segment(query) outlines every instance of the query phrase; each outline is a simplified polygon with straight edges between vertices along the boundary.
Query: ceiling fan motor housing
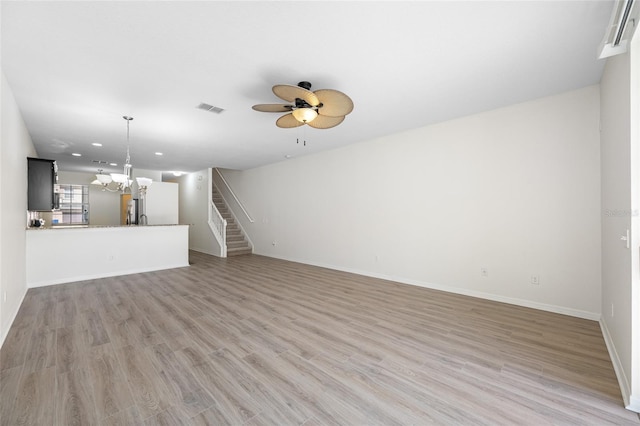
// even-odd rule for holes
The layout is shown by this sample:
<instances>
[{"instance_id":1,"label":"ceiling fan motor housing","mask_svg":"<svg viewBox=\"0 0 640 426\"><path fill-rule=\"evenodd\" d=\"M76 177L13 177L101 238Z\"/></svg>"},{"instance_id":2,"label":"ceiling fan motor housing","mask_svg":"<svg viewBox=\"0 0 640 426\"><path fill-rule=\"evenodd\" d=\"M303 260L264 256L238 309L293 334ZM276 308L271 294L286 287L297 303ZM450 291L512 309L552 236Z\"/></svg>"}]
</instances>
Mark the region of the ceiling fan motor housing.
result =
<instances>
[{"instance_id":1,"label":"ceiling fan motor housing","mask_svg":"<svg viewBox=\"0 0 640 426\"><path fill-rule=\"evenodd\" d=\"M298 87L305 88L303 89L309 90L312 86L312 84L310 82L306 81L302 81L298 83Z\"/></svg>"},{"instance_id":2,"label":"ceiling fan motor housing","mask_svg":"<svg viewBox=\"0 0 640 426\"><path fill-rule=\"evenodd\" d=\"M317 105L311 105L306 101L305 100L300 98L296 98L295 101L295 109L304 108L320 109L323 105L324 104L320 103Z\"/></svg>"}]
</instances>

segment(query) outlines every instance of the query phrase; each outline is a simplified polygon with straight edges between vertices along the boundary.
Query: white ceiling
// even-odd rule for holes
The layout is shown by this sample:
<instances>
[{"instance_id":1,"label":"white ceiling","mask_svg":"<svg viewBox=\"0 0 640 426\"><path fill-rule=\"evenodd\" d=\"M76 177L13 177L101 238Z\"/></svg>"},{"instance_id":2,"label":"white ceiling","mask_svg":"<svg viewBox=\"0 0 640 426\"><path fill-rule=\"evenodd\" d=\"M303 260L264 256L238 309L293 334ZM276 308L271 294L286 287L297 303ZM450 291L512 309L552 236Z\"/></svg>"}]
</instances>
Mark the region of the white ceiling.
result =
<instances>
[{"instance_id":1,"label":"white ceiling","mask_svg":"<svg viewBox=\"0 0 640 426\"><path fill-rule=\"evenodd\" d=\"M95 172L98 167L92 160L123 163L126 149L126 124L122 116L131 114L131 154L133 166L140 169L193 171L213 167L245 169L311 153L598 83L605 63L596 57L613 5L612 1L474 1L384 2L256 1L26 2L1 1L2 66L40 157L58 160L61 170ZM341 125L330 130L276 128L277 114L252 111L252 104L280 102L270 90L274 84L296 84L303 79L312 82L313 89L329 88L343 91L353 99L356 108ZM201 101L226 109L218 115L195 108ZM296 144L296 138L305 138L308 145ZM90 145L94 142L103 143L101 149ZM71 157L72 152L82 153L82 157Z\"/></svg>"}]
</instances>

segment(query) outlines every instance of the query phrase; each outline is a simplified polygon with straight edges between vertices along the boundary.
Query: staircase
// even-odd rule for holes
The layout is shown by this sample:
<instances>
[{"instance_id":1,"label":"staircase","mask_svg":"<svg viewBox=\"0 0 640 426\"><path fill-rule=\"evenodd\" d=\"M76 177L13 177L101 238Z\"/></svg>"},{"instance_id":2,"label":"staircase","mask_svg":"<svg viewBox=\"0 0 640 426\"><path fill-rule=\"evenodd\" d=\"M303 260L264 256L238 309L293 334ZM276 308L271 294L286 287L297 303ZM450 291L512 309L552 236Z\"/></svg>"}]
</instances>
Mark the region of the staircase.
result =
<instances>
[{"instance_id":1,"label":"staircase","mask_svg":"<svg viewBox=\"0 0 640 426\"><path fill-rule=\"evenodd\" d=\"M215 186L213 186L212 199L221 216L227 221L226 234L227 257L241 255L250 254L252 253L252 249L227 206L223 198L217 190Z\"/></svg>"}]
</instances>

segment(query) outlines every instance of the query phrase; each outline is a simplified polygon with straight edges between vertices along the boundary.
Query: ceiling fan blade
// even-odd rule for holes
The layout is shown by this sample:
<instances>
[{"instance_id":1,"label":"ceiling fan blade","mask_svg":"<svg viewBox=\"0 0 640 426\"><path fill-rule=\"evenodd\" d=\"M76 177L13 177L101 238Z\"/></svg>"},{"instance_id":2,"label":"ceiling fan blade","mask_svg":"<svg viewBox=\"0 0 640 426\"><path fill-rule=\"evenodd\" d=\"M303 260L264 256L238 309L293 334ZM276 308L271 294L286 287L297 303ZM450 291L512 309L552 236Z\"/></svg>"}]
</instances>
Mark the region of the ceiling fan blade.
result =
<instances>
[{"instance_id":1,"label":"ceiling fan blade","mask_svg":"<svg viewBox=\"0 0 640 426\"><path fill-rule=\"evenodd\" d=\"M306 123L308 125L314 128L321 129L326 129L334 127L343 122L345 118L345 116L338 117L334 117L322 115L318 115L315 119L311 121Z\"/></svg>"},{"instance_id":2,"label":"ceiling fan blade","mask_svg":"<svg viewBox=\"0 0 640 426\"><path fill-rule=\"evenodd\" d=\"M281 128L291 128L298 127L304 124L296 119L291 113L284 115L281 117L276 121L276 125Z\"/></svg>"},{"instance_id":3,"label":"ceiling fan blade","mask_svg":"<svg viewBox=\"0 0 640 426\"><path fill-rule=\"evenodd\" d=\"M275 95L284 100L290 102L295 102L295 99L298 98L302 99L312 106L317 106L320 102L317 97L314 93L308 90L298 86L288 85L275 85L272 89Z\"/></svg>"},{"instance_id":4,"label":"ceiling fan blade","mask_svg":"<svg viewBox=\"0 0 640 426\"><path fill-rule=\"evenodd\" d=\"M279 104L260 104L252 106L252 109L262 112L288 112L292 111L293 106L289 105Z\"/></svg>"},{"instance_id":5,"label":"ceiling fan blade","mask_svg":"<svg viewBox=\"0 0 640 426\"><path fill-rule=\"evenodd\" d=\"M323 105L322 107L318 109L318 114L331 117L337 117L344 116L352 112L354 105L352 100L345 94L336 90L326 89L322 89L314 92L318 99Z\"/></svg>"}]
</instances>

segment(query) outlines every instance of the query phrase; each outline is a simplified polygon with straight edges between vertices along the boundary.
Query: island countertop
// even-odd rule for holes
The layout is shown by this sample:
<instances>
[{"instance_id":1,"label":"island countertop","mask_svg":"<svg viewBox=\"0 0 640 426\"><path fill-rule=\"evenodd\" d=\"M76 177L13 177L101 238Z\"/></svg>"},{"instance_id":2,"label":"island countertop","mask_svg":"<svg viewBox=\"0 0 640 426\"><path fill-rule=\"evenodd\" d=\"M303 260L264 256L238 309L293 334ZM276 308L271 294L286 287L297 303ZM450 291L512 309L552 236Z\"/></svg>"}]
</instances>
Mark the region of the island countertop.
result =
<instances>
[{"instance_id":1,"label":"island countertop","mask_svg":"<svg viewBox=\"0 0 640 426\"><path fill-rule=\"evenodd\" d=\"M176 226L187 226L189 225L171 224L152 224L148 225L58 225L52 226L34 227L26 227L26 230L50 230L73 229L86 229L109 228L130 228L153 227Z\"/></svg>"}]
</instances>

